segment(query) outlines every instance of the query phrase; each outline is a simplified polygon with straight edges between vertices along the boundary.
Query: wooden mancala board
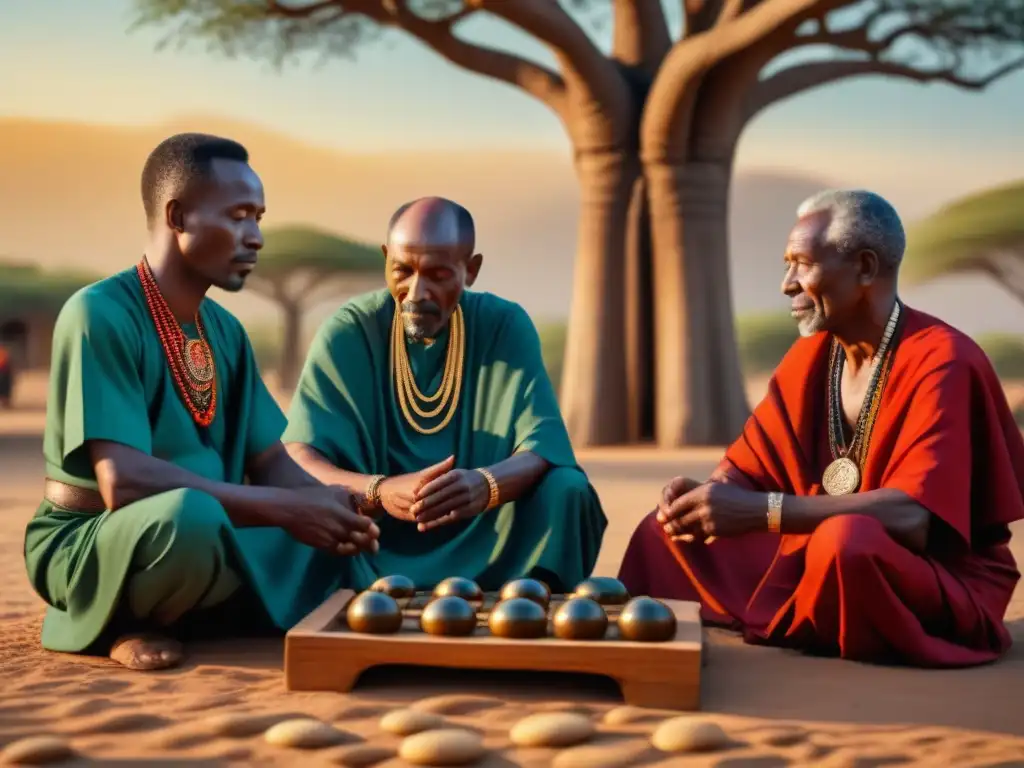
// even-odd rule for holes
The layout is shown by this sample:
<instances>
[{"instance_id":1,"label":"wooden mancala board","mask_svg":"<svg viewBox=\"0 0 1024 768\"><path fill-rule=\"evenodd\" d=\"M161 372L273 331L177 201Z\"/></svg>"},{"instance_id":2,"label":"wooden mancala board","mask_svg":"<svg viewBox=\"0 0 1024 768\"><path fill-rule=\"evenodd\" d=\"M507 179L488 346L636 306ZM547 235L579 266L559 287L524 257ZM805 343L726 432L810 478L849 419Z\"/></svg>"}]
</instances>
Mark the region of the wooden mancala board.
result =
<instances>
[{"instance_id":1,"label":"wooden mancala board","mask_svg":"<svg viewBox=\"0 0 1024 768\"><path fill-rule=\"evenodd\" d=\"M620 686L625 702L636 706L685 710L699 710L702 650L702 630L698 602L664 600L678 618L676 637L665 642L632 642L618 639L615 623L619 610L609 606L609 627L604 639L593 641L559 639L550 635L535 639L509 639L492 636L487 628L487 613L497 600L497 595L488 592L478 614L478 630L468 637L435 636L424 632L419 628L419 616L430 595L417 593L403 610L403 627L395 634L366 634L353 631L346 625L345 610L358 593L346 589L338 591L285 634L285 669L286 689L296 691L351 691L363 671L379 665L406 665L464 669L513 670L598 675L611 678ZM549 617L566 597L557 594L552 597Z\"/></svg>"}]
</instances>

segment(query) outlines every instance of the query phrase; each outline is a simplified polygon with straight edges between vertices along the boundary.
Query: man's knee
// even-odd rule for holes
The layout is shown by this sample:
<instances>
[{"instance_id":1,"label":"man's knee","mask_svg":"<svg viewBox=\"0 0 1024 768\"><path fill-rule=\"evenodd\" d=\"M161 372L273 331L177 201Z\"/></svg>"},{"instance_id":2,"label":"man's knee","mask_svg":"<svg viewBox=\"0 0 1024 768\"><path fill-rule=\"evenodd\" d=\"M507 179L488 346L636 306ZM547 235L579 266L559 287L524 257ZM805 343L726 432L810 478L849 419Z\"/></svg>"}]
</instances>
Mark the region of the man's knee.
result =
<instances>
[{"instance_id":1,"label":"man's knee","mask_svg":"<svg viewBox=\"0 0 1024 768\"><path fill-rule=\"evenodd\" d=\"M875 518L862 515L840 515L828 519L821 523L811 536L808 546L808 557L817 560L822 559L849 564L863 562L877 555L891 540L882 523Z\"/></svg>"},{"instance_id":2,"label":"man's knee","mask_svg":"<svg viewBox=\"0 0 1024 768\"><path fill-rule=\"evenodd\" d=\"M582 507L589 503L593 492L587 477L581 470L570 467L555 467L548 471L541 480L536 490L536 496L547 502L556 502L574 508Z\"/></svg>"},{"instance_id":3,"label":"man's knee","mask_svg":"<svg viewBox=\"0 0 1024 768\"><path fill-rule=\"evenodd\" d=\"M224 527L230 524L223 506L214 498L205 492L186 488L167 492L151 498L151 507L146 516L146 530L136 551L136 566L144 566L160 558L167 566L168 561L179 562L184 567L195 567L197 558L202 558L205 552L220 548Z\"/></svg>"}]
</instances>

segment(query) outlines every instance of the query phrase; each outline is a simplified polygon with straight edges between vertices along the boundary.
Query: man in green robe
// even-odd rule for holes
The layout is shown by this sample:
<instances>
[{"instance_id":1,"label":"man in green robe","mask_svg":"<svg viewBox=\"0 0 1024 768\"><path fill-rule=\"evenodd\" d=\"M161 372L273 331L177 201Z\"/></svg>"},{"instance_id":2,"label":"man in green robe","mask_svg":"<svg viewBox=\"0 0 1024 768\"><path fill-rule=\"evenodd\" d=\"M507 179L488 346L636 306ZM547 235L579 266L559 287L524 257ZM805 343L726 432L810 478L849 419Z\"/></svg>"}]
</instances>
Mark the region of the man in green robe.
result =
<instances>
[{"instance_id":1,"label":"man in green robe","mask_svg":"<svg viewBox=\"0 0 1024 768\"><path fill-rule=\"evenodd\" d=\"M483 257L476 253L473 218L464 208L448 200L427 197L401 207L392 218L384 251L387 288L350 300L323 324L313 343L292 402L284 441L289 451L313 477L351 489L368 515L378 517L381 549L345 560L351 587L362 590L381 576L402 574L426 590L451 575L473 579L485 590L499 589L508 579L531 577L546 581L553 591L568 591L592 573L607 522L595 492L577 463L542 357L538 332L521 306L488 293L467 291L479 273Z\"/></svg>"},{"instance_id":2,"label":"man in green robe","mask_svg":"<svg viewBox=\"0 0 1024 768\"><path fill-rule=\"evenodd\" d=\"M177 636L235 608L286 630L341 585L343 555L376 548L377 526L353 509L349 491L320 483L297 466L279 442L286 420L260 378L247 335L236 317L205 296L211 285L237 292L254 266L262 244L259 223L264 211L264 191L243 147L228 139L187 133L166 139L150 154L141 179L150 240L140 264L83 289L66 302L55 325L44 448L47 476L44 499L25 531L25 561L31 584L49 606L41 634L44 648L67 652L108 652L117 661L134 669L157 669L176 665L183 656Z\"/></svg>"}]
</instances>

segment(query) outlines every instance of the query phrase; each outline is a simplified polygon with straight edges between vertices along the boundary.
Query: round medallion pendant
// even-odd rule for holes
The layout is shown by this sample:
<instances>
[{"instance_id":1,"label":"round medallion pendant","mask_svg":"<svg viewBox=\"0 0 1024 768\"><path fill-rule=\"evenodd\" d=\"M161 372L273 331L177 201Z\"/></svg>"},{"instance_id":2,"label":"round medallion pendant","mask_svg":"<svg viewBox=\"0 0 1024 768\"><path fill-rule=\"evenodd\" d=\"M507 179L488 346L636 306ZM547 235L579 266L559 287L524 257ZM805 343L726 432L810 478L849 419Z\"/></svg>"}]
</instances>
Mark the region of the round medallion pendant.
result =
<instances>
[{"instance_id":1,"label":"round medallion pendant","mask_svg":"<svg viewBox=\"0 0 1024 768\"><path fill-rule=\"evenodd\" d=\"M847 457L842 457L829 464L823 474L822 481L823 488L829 495L840 496L854 493L858 488L860 481L860 471L858 465L851 459Z\"/></svg>"},{"instance_id":2,"label":"round medallion pendant","mask_svg":"<svg viewBox=\"0 0 1024 768\"><path fill-rule=\"evenodd\" d=\"M209 346L205 341L198 339L190 339L185 343L184 358L189 375L196 384L204 384L210 382L214 377L215 372L212 355Z\"/></svg>"}]
</instances>

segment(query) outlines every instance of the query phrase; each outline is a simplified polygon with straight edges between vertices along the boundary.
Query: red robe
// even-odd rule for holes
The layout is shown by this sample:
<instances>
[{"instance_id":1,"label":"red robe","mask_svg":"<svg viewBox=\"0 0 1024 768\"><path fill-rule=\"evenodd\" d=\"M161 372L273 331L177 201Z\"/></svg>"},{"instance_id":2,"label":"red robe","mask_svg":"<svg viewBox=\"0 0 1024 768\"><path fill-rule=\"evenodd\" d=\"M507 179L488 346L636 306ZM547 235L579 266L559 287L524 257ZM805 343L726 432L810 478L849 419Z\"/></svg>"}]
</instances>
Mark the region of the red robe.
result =
<instances>
[{"instance_id":1,"label":"red robe","mask_svg":"<svg viewBox=\"0 0 1024 768\"><path fill-rule=\"evenodd\" d=\"M929 542L922 557L892 540L877 519L859 515L838 516L825 521L811 534L754 534L705 544L672 542L651 513L633 534L618 577L632 593L701 602L704 620L742 630L747 641L804 649L864 661L887 661L930 667L958 667L990 662L1005 652L1012 642L1002 619L1020 574L1008 547L1010 523L1024 518L1024 443L991 363L972 339L933 317L905 307L905 319L867 453L860 490L900 489L933 514ZM778 366L766 396L749 419L740 438L730 446L717 472L752 490L804 495L822 494L821 475L831 459L827 433L826 386L830 335L824 332L797 342Z\"/></svg>"}]
</instances>

